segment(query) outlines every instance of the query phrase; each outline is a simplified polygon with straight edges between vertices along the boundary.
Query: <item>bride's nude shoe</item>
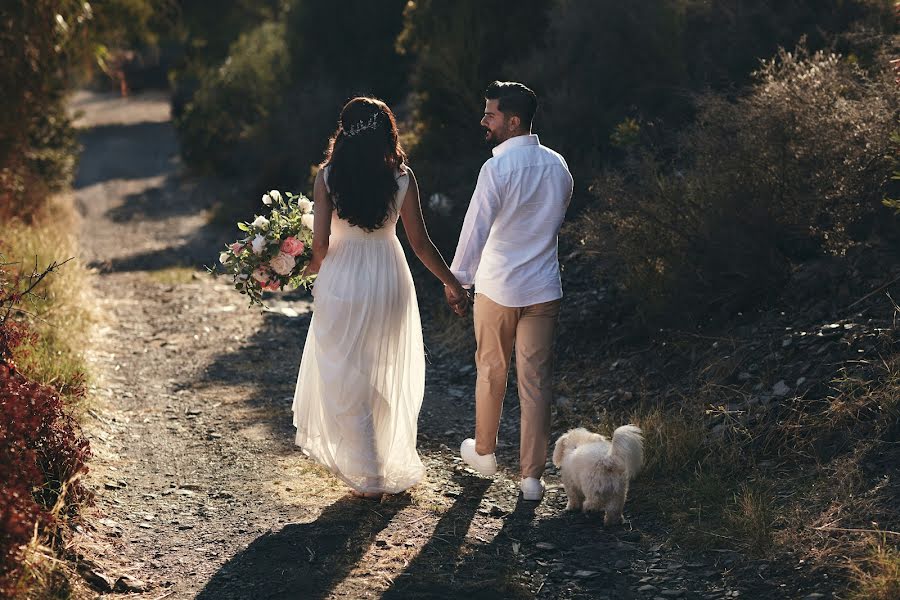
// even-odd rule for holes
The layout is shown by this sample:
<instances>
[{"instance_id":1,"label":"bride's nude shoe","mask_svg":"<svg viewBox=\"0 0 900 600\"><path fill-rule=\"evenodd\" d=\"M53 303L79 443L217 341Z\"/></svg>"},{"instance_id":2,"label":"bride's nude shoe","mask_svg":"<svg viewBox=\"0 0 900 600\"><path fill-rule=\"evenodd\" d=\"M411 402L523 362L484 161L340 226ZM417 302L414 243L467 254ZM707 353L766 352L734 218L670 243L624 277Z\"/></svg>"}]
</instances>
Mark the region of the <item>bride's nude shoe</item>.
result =
<instances>
[{"instance_id":1,"label":"bride's nude shoe","mask_svg":"<svg viewBox=\"0 0 900 600\"><path fill-rule=\"evenodd\" d=\"M460 448L460 454L463 460L471 467L483 475L488 476L493 476L497 470L497 462L494 454L481 455L477 453L475 440L470 438L463 441Z\"/></svg>"}]
</instances>

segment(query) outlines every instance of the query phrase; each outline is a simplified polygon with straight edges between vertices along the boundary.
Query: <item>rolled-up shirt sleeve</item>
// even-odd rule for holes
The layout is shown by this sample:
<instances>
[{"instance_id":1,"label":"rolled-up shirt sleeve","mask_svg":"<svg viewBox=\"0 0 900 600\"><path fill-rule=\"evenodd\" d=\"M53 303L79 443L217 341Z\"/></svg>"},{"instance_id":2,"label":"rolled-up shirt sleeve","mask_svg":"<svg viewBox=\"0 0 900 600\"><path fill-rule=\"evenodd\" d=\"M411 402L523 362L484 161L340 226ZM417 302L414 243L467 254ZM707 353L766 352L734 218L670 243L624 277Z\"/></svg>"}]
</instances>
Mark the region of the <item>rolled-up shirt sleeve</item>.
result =
<instances>
[{"instance_id":1,"label":"rolled-up shirt sleeve","mask_svg":"<svg viewBox=\"0 0 900 600\"><path fill-rule=\"evenodd\" d=\"M492 172L490 160L483 165L479 174L475 189L466 213L456 251L450 269L453 274L463 286L470 287L474 282L484 247L492 226L500 207L500 197L496 175Z\"/></svg>"}]
</instances>

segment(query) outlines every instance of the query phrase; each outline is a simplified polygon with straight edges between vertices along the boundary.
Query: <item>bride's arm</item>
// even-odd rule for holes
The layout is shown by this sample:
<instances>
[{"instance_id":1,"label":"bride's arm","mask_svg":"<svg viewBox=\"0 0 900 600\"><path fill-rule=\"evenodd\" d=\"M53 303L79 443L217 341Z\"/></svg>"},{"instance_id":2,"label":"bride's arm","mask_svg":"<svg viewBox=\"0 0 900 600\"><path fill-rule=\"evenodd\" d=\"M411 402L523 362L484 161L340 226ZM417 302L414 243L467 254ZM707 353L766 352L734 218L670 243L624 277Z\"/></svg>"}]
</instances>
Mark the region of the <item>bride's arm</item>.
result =
<instances>
[{"instance_id":1,"label":"bride's arm","mask_svg":"<svg viewBox=\"0 0 900 600\"><path fill-rule=\"evenodd\" d=\"M400 214L407 237L414 252L420 260L448 289L448 298L456 298L456 302L451 301L453 305L463 302L467 297L466 293L456 278L451 272L443 258L428 235L421 208L419 193L416 179L411 169L407 168L407 174L410 179L409 185L401 207Z\"/></svg>"},{"instance_id":2,"label":"bride's arm","mask_svg":"<svg viewBox=\"0 0 900 600\"><path fill-rule=\"evenodd\" d=\"M327 254L329 246L330 230L333 206L325 184L325 178L324 167L318 171L314 185L314 201L315 205L313 231L312 256L309 266L305 271L309 274L314 274L318 272L324 259Z\"/></svg>"}]
</instances>

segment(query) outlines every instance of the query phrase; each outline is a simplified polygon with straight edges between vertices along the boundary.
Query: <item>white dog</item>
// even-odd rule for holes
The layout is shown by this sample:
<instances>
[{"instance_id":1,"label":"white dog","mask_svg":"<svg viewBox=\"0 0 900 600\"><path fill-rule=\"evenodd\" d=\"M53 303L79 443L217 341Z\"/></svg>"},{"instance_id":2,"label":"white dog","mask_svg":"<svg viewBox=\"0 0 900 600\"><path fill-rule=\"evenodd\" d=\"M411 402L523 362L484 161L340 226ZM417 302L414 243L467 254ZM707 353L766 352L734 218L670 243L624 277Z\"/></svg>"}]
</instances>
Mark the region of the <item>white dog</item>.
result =
<instances>
[{"instance_id":1,"label":"white dog","mask_svg":"<svg viewBox=\"0 0 900 600\"><path fill-rule=\"evenodd\" d=\"M622 512L630 482L643 465L643 437L640 429L633 425L624 425L615 430L611 442L606 437L581 428L573 429L564 434L556 441L553 456L553 463L561 469L561 477L568 499L566 510L598 511L605 510L604 526L622 523Z\"/></svg>"}]
</instances>

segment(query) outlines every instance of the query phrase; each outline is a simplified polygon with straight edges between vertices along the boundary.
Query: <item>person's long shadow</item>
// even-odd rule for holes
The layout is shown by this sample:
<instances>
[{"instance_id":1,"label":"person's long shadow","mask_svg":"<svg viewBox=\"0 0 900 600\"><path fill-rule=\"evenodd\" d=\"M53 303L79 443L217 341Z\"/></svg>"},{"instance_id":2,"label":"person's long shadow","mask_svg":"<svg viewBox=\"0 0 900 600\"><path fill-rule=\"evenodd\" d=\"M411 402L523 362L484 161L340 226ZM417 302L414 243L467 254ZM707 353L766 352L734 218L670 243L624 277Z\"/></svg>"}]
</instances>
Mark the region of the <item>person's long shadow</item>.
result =
<instances>
[{"instance_id":1,"label":"person's long shadow","mask_svg":"<svg viewBox=\"0 0 900 600\"><path fill-rule=\"evenodd\" d=\"M404 494L377 504L348 497L339 500L325 509L315 521L308 523L287 524L280 531L264 534L220 568L197 596L197 600L213 600L254 598L315 600L327 598L336 585L340 583L356 565L377 536L410 501L409 496Z\"/></svg>"},{"instance_id":2,"label":"person's long shadow","mask_svg":"<svg viewBox=\"0 0 900 600\"><path fill-rule=\"evenodd\" d=\"M197 600L213 600L253 598L321 600L328 597L356 566L378 535L411 500L404 494L377 504L345 497L325 509L314 522L299 524L288 524L279 531L263 535L221 567L197 596ZM440 520L430 540L404 574L413 588L430 589L431 594L441 598L448 588L441 582L450 577L474 516L491 481L458 473L452 478L464 490ZM384 598L409 598L406 578L402 584L387 591Z\"/></svg>"},{"instance_id":3,"label":"person's long shadow","mask_svg":"<svg viewBox=\"0 0 900 600\"><path fill-rule=\"evenodd\" d=\"M441 517L430 539L406 569L394 579L393 585L382 596L382 600L397 600L411 598L447 598L452 587L461 551L471 524L480 505L482 498L491 484L491 480L455 472L452 478L463 490L449 510Z\"/></svg>"}]
</instances>

